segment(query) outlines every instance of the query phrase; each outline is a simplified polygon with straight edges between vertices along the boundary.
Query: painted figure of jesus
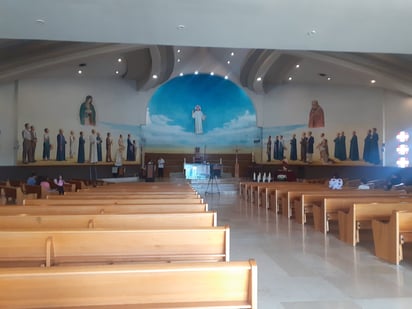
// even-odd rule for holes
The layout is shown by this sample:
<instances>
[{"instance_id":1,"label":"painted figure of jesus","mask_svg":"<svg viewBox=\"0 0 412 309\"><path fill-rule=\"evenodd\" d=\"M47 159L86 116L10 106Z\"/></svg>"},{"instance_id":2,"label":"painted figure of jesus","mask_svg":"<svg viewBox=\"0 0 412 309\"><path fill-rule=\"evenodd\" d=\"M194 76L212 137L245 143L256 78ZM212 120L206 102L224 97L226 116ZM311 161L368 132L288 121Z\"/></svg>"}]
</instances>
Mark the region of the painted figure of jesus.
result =
<instances>
[{"instance_id":1,"label":"painted figure of jesus","mask_svg":"<svg viewBox=\"0 0 412 309\"><path fill-rule=\"evenodd\" d=\"M203 119L204 121L206 117L201 110L201 109L200 105L196 105L194 110L192 112L192 117L194 120L194 128L195 134L203 134Z\"/></svg>"}]
</instances>

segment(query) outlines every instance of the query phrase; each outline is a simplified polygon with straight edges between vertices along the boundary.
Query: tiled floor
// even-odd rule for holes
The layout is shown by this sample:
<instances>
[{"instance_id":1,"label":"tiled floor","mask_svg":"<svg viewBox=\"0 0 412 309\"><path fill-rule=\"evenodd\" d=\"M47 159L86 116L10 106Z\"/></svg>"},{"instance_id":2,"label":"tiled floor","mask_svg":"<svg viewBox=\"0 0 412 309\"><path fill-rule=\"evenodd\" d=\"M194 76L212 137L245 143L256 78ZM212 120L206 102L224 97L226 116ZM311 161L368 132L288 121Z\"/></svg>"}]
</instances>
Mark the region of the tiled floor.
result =
<instances>
[{"instance_id":1,"label":"tiled floor","mask_svg":"<svg viewBox=\"0 0 412 309\"><path fill-rule=\"evenodd\" d=\"M303 227L271 212L251 208L235 194L226 194L207 194L206 199L210 208L218 211L218 224L231 226L231 260L242 260L253 258L258 262L258 309L274 309L278 308L293 309L336 309L369 308L373 309L412 308L412 255L406 256L400 266L392 265L375 258L370 234L361 235L361 243L355 248L338 241L336 234L325 235L314 231L310 225Z\"/></svg>"}]
</instances>

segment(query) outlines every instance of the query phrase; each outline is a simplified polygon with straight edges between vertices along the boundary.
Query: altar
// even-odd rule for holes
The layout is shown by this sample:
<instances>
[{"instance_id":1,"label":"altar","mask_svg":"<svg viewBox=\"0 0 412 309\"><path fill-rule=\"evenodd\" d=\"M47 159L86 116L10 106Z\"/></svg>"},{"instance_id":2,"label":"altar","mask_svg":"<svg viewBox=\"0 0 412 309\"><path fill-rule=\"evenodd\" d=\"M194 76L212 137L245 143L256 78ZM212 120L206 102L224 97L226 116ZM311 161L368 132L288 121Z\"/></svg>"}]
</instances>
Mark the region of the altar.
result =
<instances>
[{"instance_id":1,"label":"altar","mask_svg":"<svg viewBox=\"0 0 412 309\"><path fill-rule=\"evenodd\" d=\"M210 164L198 163L184 163L184 167L185 177L187 179L193 180L198 179L209 179L210 175L210 169L211 165Z\"/></svg>"}]
</instances>

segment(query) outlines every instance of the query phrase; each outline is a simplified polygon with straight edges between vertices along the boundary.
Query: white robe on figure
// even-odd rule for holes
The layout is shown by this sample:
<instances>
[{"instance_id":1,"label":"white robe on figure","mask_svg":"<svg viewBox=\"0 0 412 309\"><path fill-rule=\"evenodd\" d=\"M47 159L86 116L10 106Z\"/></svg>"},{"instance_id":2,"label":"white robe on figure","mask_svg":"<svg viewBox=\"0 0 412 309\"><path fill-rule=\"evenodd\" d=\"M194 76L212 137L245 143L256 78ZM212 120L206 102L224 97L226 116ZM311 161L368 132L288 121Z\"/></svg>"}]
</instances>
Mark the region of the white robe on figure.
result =
<instances>
[{"instance_id":1,"label":"white robe on figure","mask_svg":"<svg viewBox=\"0 0 412 309\"><path fill-rule=\"evenodd\" d=\"M205 118L204 114L203 113L200 109L196 109L196 110L192 112L192 117L194 120L194 124L195 134L203 134L203 128L202 123Z\"/></svg>"},{"instance_id":2,"label":"white robe on figure","mask_svg":"<svg viewBox=\"0 0 412 309\"><path fill-rule=\"evenodd\" d=\"M96 163L98 162L97 149L97 144L96 135L92 134L89 138L90 146L89 159L90 163Z\"/></svg>"}]
</instances>

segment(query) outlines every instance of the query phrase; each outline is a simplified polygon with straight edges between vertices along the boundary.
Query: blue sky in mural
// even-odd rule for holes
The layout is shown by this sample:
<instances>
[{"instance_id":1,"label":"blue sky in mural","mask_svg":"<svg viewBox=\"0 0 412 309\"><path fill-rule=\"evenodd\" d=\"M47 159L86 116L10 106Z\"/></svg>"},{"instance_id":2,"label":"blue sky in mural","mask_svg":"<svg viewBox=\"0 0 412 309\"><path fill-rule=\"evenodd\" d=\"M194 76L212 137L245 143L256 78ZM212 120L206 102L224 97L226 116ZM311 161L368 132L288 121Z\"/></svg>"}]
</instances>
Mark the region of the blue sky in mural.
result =
<instances>
[{"instance_id":1,"label":"blue sky in mural","mask_svg":"<svg viewBox=\"0 0 412 309\"><path fill-rule=\"evenodd\" d=\"M147 146L155 148L180 148L184 149L188 147L199 146L221 151L230 150L235 146L246 148L253 148L253 140L260 137L260 131L256 125L256 113L252 102L243 90L231 81L215 75L203 74L196 75L192 74L174 78L159 88L152 97L149 103L148 125L142 127L142 133L146 141ZM203 122L203 134L197 135L194 131L194 120L192 116L192 111L196 105L200 105L202 111L206 117Z\"/></svg>"}]
</instances>

